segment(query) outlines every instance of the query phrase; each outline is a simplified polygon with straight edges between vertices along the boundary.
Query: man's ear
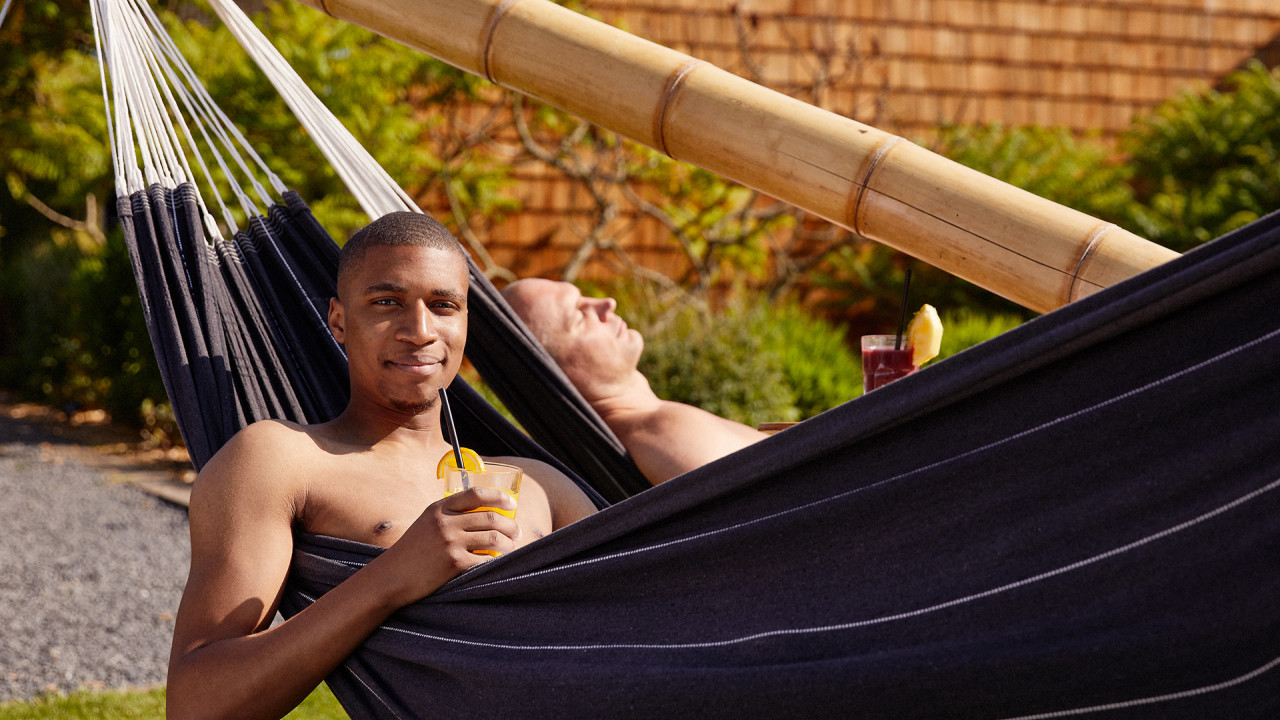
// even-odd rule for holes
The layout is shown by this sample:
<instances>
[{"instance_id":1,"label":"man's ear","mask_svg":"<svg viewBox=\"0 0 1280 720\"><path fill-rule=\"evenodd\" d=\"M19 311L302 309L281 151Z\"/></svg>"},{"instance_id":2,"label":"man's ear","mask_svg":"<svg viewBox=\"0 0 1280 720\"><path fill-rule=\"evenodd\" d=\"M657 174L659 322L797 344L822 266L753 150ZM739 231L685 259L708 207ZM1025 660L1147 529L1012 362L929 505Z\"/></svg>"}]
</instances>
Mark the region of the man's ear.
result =
<instances>
[{"instance_id":1,"label":"man's ear","mask_svg":"<svg viewBox=\"0 0 1280 720\"><path fill-rule=\"evenodd\" d=\"M345 315L343 306L341 302L336 296L330 299L328 315L328 325L332 335L339 344L345 344Z\"/></svg>"}]
</instances>

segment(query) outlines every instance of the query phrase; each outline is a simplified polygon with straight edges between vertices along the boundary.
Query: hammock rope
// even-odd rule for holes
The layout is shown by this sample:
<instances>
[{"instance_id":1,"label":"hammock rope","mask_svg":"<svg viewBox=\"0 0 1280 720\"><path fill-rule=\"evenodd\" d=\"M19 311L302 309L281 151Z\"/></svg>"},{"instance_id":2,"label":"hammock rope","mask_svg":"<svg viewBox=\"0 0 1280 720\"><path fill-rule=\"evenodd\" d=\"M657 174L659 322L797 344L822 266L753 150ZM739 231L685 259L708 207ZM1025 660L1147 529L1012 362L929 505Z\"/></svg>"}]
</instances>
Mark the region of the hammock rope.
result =
<instances>
[{"instance_id":1,"label":"hammock rope","mask_svg":"<svg viewBox=\"0 0 1280 720\"><path fill-rule=\"evenodd\" d=\"M168 34L154 11L141 0L95 0L91 3L96 35L104 52L103 73L104 97L109 97L108 130L121 189L133 194L155 184L171 188L198 177L187 160L193 157L231 235L239 228L223 197L233 196L246 218L261 214L276 201L258 178L265 178L277 198L287 190L231 120L220 110ZM210 241L222 235L207 208L205 192L196 194L204 213ZM221 171L222 183L217 182L206 161L208 154ZM245 190L247 184L257 201ZM207 151L202 151L198 135ZM107 77L113 80L108 90Z\"/></svg>"},{"instance_id":2,"label":"hammock rope","mask_svg":"<svg viewBox=\"0 0 1280 720\"><path fill-rule=\"evenodd\" d=\"M228 29L281 95L366 213L375 218L394 211L422 212L416 204L307 86L283 57L239 7L230 0L210 0L211 5Z\"/></svg>"}]
</instances>

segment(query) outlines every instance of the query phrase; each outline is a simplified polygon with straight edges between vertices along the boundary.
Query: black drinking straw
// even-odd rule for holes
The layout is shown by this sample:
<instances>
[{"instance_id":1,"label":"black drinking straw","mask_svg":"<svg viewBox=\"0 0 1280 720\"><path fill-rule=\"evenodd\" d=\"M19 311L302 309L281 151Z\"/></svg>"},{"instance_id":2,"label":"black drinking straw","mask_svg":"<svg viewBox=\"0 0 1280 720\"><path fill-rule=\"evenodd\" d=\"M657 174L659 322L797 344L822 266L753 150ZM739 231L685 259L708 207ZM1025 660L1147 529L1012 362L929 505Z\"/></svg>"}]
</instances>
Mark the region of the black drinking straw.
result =
<instances>
[{"instance_id":1,"label":"black drinking straw","mask_svg":"<svg viewBox=\"0 0 1280 720\"><path fill-rule=\"evenodd\" d=\"M438 390L442 404L443 412L441 416L446 425L448 436L452 445L456 463L461 475L462 484L464 489L469 489L470 485L464 462L460 450L461 450L446 391L443 387Z\"/></svg>"},{"instance_id":2,"label":"black drinking straw","mask_svg":"<svg viewBox=\"0 0 1280 720\"><path fill-rule=\"evenodd\" d=\"M907 269L905 274L900 317L897 333L895 340L895 350L901 350L902 340L905 330L907 309L909 285L911 276L911 270Z\"/></svg>"}]
</instances>

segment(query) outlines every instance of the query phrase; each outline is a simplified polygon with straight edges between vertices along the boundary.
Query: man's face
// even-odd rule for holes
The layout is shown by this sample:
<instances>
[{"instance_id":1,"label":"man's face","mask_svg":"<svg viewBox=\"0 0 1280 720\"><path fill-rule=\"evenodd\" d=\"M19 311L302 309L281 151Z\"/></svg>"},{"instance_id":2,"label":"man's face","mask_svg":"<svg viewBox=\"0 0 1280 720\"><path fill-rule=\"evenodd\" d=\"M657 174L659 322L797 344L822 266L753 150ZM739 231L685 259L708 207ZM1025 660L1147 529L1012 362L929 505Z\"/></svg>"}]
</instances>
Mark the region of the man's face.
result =
<instances>
[{"instance_id":1,"label":"man's face","mask_svg":"<svg viewBox=\"0 0 1280 720\"><path fill-rule=\"evenodd\" d=\"M462 361L467 331L467 266L458 254L445 250L414 246L375 246L368 248L362 260L339 288L339 298L331 302L329 324L336 339L345 345L348 357L353 395L402 413L418 414L436 404L439 388L446 387L455 377Z\"/></svg>"},{"instance_id":2,"label":"man's face","mask_svg":"<svg viewBox=\"0 0 1280 720\"><path fill-rule=\"evenodd\" d=\"M580 391L629 376L635 370L643 348L643 337L614 313L616 302L610 298L585 298L572 283L527 278L512 284L503 292L509 302Z\"/></svg>"}]
</instances>

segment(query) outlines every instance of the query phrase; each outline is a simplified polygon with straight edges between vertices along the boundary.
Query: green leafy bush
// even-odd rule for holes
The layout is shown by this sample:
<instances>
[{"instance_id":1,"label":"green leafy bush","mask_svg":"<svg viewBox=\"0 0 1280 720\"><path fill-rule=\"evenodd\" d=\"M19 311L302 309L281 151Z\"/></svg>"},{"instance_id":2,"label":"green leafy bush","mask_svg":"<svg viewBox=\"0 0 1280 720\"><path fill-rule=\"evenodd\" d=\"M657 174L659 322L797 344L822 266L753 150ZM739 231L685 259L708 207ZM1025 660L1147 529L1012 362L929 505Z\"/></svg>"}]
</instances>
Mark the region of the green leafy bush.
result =
<instances>
[{"instance_id":1,"label":"green leafy bush","mask_svg":"<svg viewBox=\"0 0 1280 720\"><path fill-rule=\"evenodd\" d=\"M646 348L639 367L660 397L698 406L716 414L751 425L773 421L794 421L809 418L863 393L859 339L848 335L847 331L794 304L770 305L761 299L733 302L720 312L711 312L692 304L664 312L643 305L634 292L623 291L624 317L646 337ZM941 312L944 331L941 350L936 362L1021 325L1023 318L1013 314L987 314L962 308Z\"/></svg>"},{"instance_id":2,"label":"green leafy bush","mask_svg":"<svg viewBox=\"0 0 1280 720\"><path fill-rule=\"evenodd\" d=\"M146 437L161 445L177 442L177 432L148 336L122 234L108 233L106 246L74 241L68 234L28 255L6 273L23 301L15 352L4 362L4 371L19 382L24 396L65 410L103 408L121 421L138 424Z\"/></svg>"},{"instance_id":3,"label":"green leafy bush","mask_svg":"<svg viewBox=\"0 0 1280 720\"><path fill-rule=\"evenodd\" d=\"M796 305L788 304L772 310L761 311L756 317L761 324L759 331L781 355L783 373L795 394L795 403L800 420L811 417L860 394L862 390L862 377L860 351L855 349L856 337L850 341L845 330L839 328Z\"/></svg>"},{"instance_id":4,"label":"green leafy bush","mask_svg":"<svg viewBox=\"0 0 1280 720\"><path fill-rule=\"evenodd\" d=\"M1139 209L1137 231L1176 250L1185 250L1236 229L1280 207L1280 67L1269 70L1255 60L1245 68L1225 78L1222 89L1183 93L1136 120L1121 144L1131 157Z\"/></svg>"},{"instance_id":5,"label":"green leafy bush","mask_svg":"<svg viewBox=\"0 0 1280 720\"><path fill-rule=\"evenodd\" d=\"M799 420L794 390L790 387L782 370L782 354L754 329L758 323L746 313L733 311L715 316L690 307L677 312L661 330L641 331L646 337L646 350L640 362L640 370L648 377L656 393L663 398L701 407L715 414L750 424L772 420L782 421Z\"/></svg>"},{"instance_id":6,"label":"green leafy bush","mask_svg":"<svg viewBox=\"0 0 1280 720\"><path fill-rule=\"evenodd\" d=\"M736 301L717 313L690 305L663 312L650 308L628 308L623 314L646 337L646 348L639 367L660 397L698 406L719 415L752 425L762 422L802 420L858 395L861 385L860 361L846 343L843 331L793 305L773 307L759 300L751 302Z\"/></svg>"},{"instance_id":7,"label":"green leafy bush","mask_svg":"<svg viewBox=\"0 0 1280 720\"><path fill-rule=\"evenodd\" d=\"M941 316L944 331L939 355L934 362L956 354L968 348L999 335L1020 325L1023 321L1020 316L1008 314L999 314L989 315L975 312L967 308L944 311Z\"/></svg>"}]
</instances>

